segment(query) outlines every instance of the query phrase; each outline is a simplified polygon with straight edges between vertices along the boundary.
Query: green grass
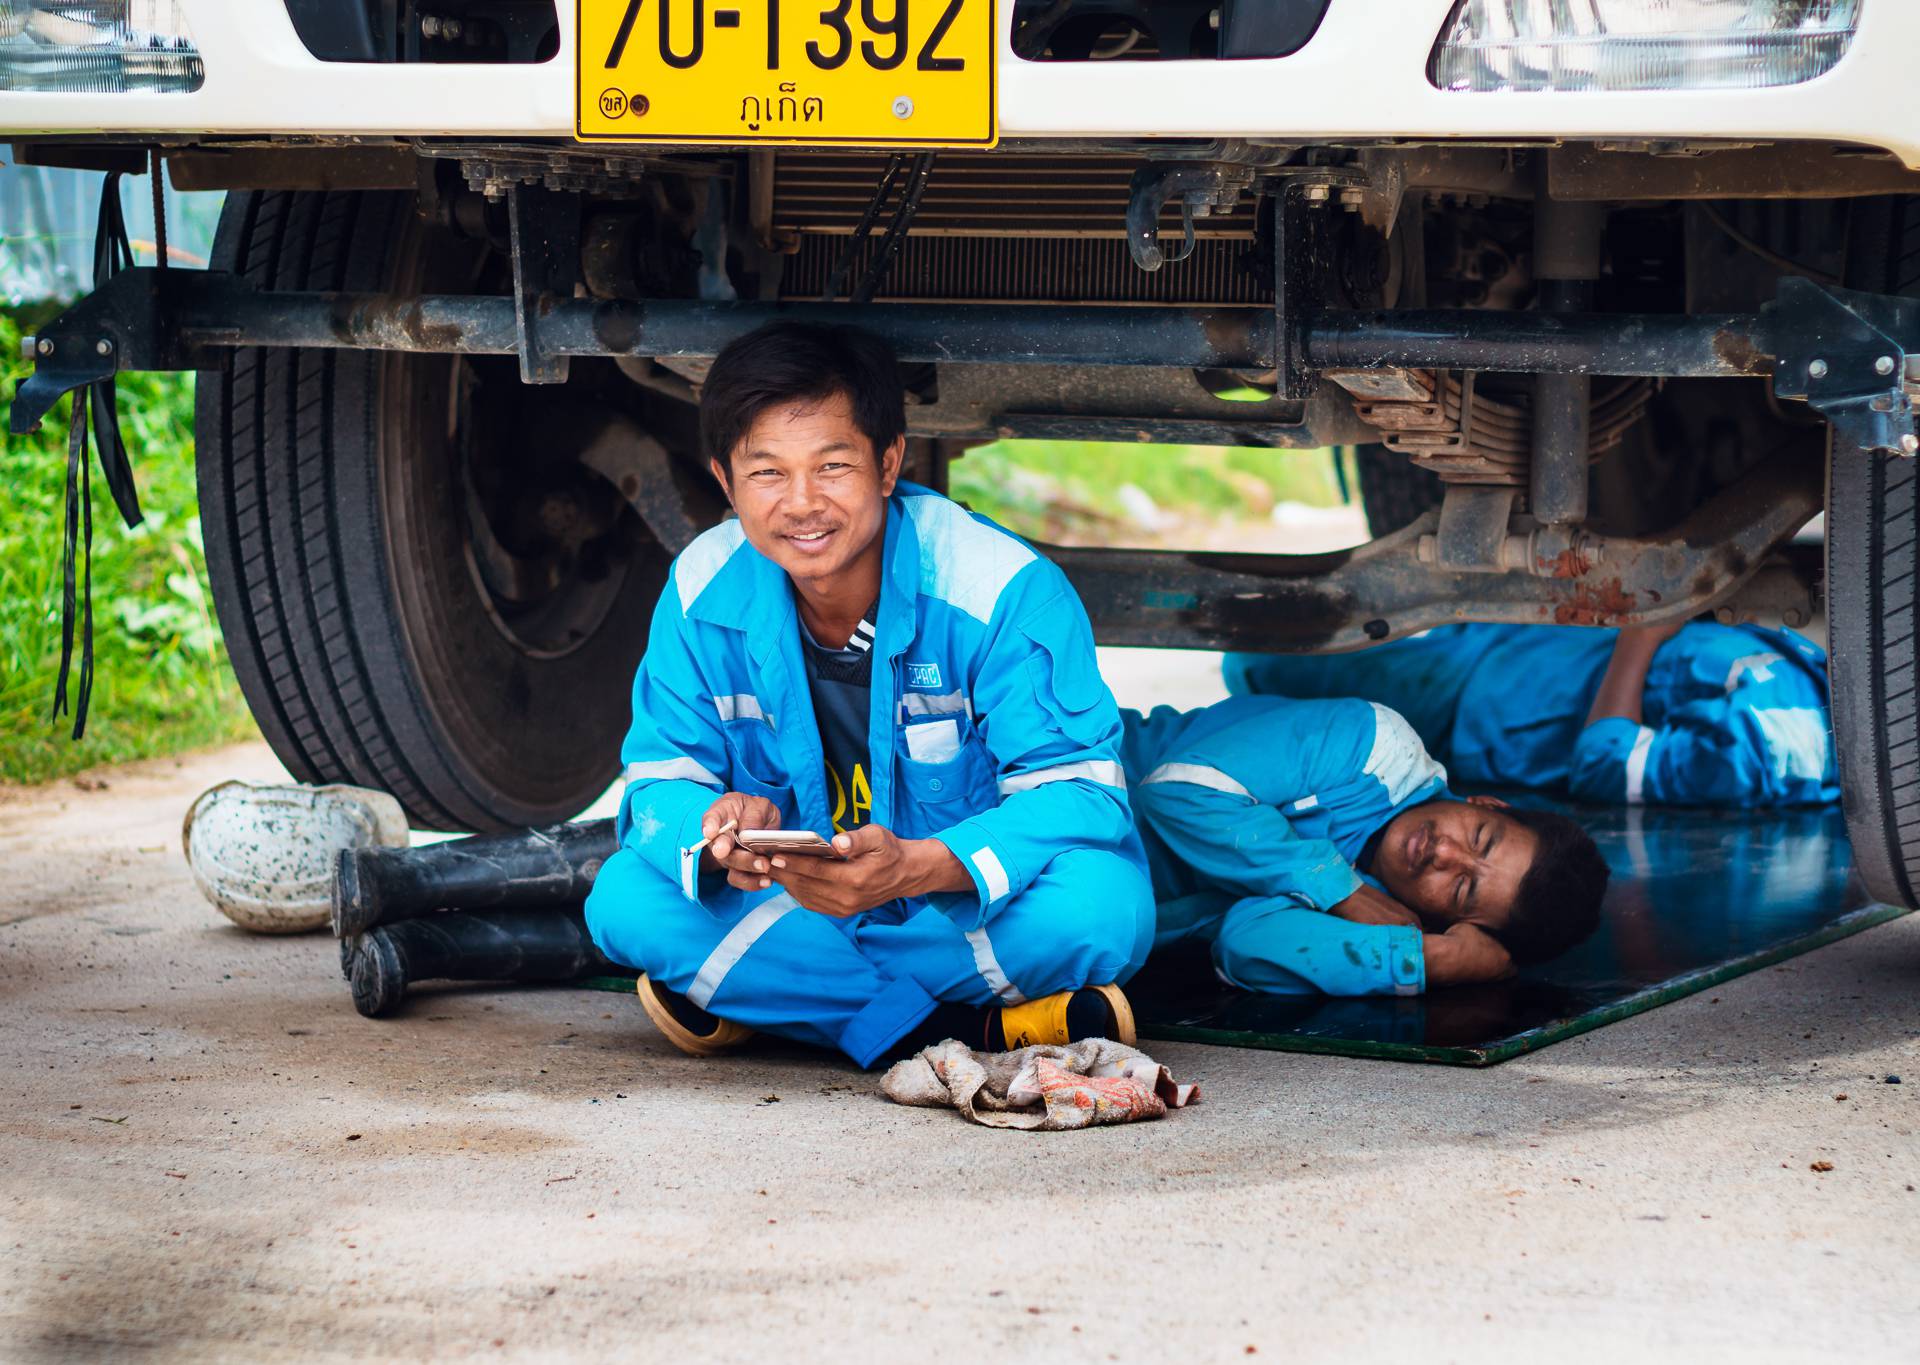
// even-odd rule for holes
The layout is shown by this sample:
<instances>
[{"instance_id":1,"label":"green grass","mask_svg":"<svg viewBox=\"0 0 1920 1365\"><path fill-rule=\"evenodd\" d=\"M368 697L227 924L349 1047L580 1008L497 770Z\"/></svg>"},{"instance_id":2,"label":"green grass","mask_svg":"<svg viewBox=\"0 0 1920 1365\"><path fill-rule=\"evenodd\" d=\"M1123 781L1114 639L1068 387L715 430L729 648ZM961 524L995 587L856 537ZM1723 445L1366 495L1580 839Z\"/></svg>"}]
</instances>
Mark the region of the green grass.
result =
<instances>
[{"instance_id":1,"label":"green grass","mask_svg":"<svg viewBox=\"0 0 1920 1365\"><path fill-rule=\"evenodd\" d=\"M1161 512L1184 521L1212 519L1263 519L1282 500L1327 507L1344 500L1330 452L1079 442L1002 441L972 449L950 466L951 495L1023 536L1054 542L1107 541L1132 520L1120 490L1128 484L1146 494Z\"/></svg>"},{"instance_id":2,"label":"green grass","mask_svg":"<svg viewBox=\"0 0 1920 1365\"><path fill-rule=\"evenodd\" d=\"M31 437L6 437L0 464L5 513L0 518L0 782L40 782L98 764L164 755L255 734L212 616L192 466L192 374L141 374L120 377L118 409L146 519L137 529L125 528L95 464L93 481L95 681L85 738L70 740L71 716L51 718L60 647L61 554L69 403L63 401ZM19 338L53 309L0 314L0 390L7 404L30 366L20 358ZM76 620L75 671L80 650Z\"/></svg>"}]
</instances>

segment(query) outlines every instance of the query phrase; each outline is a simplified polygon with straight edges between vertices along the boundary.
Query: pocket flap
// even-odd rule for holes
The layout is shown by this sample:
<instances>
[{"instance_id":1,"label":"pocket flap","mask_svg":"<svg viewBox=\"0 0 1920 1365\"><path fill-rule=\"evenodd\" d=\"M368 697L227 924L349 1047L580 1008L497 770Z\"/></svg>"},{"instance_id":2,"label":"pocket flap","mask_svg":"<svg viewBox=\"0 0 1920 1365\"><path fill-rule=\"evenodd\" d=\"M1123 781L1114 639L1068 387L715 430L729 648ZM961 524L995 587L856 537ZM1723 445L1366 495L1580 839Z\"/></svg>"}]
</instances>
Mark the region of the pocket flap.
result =
<instances>
[{"instance_id":1,"label":"pocket flap","mask_svg":"<svg viewBox=\"0 0 1920 1365\"><path fill-rule=\"evenodd\" d=\"M1091 635L1083 620L1060 622L1062 639L1051 641L1040 638L1024 627L1022 632L1036 650L1029 660L1029 670L1044 695L1050 695L1070 713L1079 713L1092 709L1108 696L1107 688L1098 671Z\"/></svg>"},{"instance_id":2,"label":"pocket flap","mask_svg":"<svg viewBox=\"0 0 1920 1365\"><path fill-rule=\"evenodd\" d=\"M993 774L980 746L960 741L956 752L941 760L928 760L911 756L912 729L939 730L939 725L911 728L902 743L910 752L898 760L902 799L896 802L895 811L900 831L920 838L997 803ZM929 741L937 748L939 740Z\"/></svg>"}]
</instances>

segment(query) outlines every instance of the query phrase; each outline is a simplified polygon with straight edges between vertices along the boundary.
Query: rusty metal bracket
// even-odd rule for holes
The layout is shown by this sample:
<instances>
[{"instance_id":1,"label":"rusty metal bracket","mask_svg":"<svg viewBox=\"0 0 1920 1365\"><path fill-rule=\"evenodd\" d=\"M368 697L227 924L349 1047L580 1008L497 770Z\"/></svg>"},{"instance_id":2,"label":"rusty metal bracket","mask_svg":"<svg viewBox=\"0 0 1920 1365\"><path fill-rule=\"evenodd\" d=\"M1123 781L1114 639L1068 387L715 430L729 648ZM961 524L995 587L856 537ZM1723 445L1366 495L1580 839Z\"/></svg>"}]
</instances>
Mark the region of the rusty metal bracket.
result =
<instances>
[{"instance_id":1,"label":"rusty metal bracket","mask_svg":"<svg viewBox=\"0 0 1920 1365\"><path fill-rule=\"evenodd\" d=\"M514 279L514 297L517 349L523 383L564 383L569 373L569 356L553 351L547 342L547 319L558 300L571 300L581 258L581 195L517 183L506 192Z\"/></svg>"},{"instance_id":2,"label":"rusty metal bracket","mask_svg":"<svg viewBox=\"0 0 1920 1365\"><path fill-rule=\"evenodd\" d=\"M579 462L612 485L636 512L656 541L671 555L678 555L703 529L720 521L727 510L709 477L672 458L667 449L628 416L617 414L601 418L592 429L572 434L563 444L579 450Z\"/></svg>"},{"instance_id":3,"label":"rusty metal bracket","mask_svg":"<svg viewBox=\"0 0 1920 1365\"><path fill-rule=\"evenodd\" d=\"M1433 542L1434 551L1432 561L1444 570L1459 572L1504 572L1503 554L1519 490L1515 487L1454 484L1446 487ZM1420 550L1426 550L1424 538Z\"/></svg>"},{"instance_id":4,"label":"rusty metal bracket","mask_svg":"<svg viewBox=\"0 0 1920 1365\"><path fill-rule=\"evenodd\" d=\"M1832 423L1836 447L1911 457L1920 454L1920 437L1905 384L1908 351L1894 333L1914 343L1920 326L1920 303L1829 288L1801 277L1783 279L1779 297L1767 310L1779 343L1773 389L1779 398L1805 400Z\"/></svg>"},{"instance_id":5,"label":"rusty metal bracket","mask_svg":"<svg viewBox=\"0 0 1920 1365\"><path fill-rule=\"evenodd\" d=\"M35 370L17 386L8 425L14 435L30 434L65 393L125 371L175 370L220 367L225 361L216 336L208 336L206 345L192 343L175 325L181 301L207 272L145 268L118 271L108 283L74 303L27 340Z\"/></svg>"},{"instance_id":6,"label":"rusty metal bracket","mask_svg":"<svg viewBox=\"0 0 1920 1365\"><path fill-rule=\"evenodd\" d=\"M1317 378L1310 354L1309 320L1320 310L1324 296L1324 282L1332 266L1325 218L1327 187L1292 181L1271 197L1274 283L1273 332L1279 398L1302 402L1312 395Z\"/></svg>"}]
</instances>

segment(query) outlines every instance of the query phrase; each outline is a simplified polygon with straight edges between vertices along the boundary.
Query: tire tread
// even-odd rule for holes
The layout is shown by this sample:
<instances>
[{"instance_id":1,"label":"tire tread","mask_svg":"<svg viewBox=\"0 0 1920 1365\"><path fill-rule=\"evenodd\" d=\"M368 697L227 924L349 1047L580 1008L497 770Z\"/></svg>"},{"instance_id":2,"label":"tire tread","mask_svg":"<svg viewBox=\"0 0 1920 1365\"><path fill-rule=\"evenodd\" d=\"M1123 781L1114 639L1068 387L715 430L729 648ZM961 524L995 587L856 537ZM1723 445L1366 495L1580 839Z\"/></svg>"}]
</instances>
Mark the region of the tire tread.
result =
<instances>
[{"instance_id":1,"label":"tire tread","mask_svg":"<svg viewBox=\"0 0 1920 1365\"><path fill-rule=\"evenodd\" d=\"M1920 551L1920 474L1912 461L1834 451L1829 447L1828 606L1834 725L1848 829L1857 868L1875 898L1912 907L1920 880L1920 753L1920 695L1916 695L1916 621L1920 619ZM1847 284L1873 293L1920 294L1920 198L1861 200L1853 207Z\"/></svg>"},{"instance_id":2,"label":"tire tread","mask_svg":"<svg viewBox=\"0 0 1920 1365\"><path fill-rule=\"evenodd\" d=\"M197 463L215 605L237 677L264 736L297 781L346 781L392 792L416 826L444 829L496 826L478 802L458 814L430 791L394 740L393 728L375 701L338 579L342 551L331 475L337 449L332 393L336 366L367 361L350 352L255 348L236 350L229 373L204 375L195 415L201 450ZM257 287L299 290L344 288L356 218L368 196L351 193L232 193L221 218L214 261Z\"/></svg>"}]
</instances>

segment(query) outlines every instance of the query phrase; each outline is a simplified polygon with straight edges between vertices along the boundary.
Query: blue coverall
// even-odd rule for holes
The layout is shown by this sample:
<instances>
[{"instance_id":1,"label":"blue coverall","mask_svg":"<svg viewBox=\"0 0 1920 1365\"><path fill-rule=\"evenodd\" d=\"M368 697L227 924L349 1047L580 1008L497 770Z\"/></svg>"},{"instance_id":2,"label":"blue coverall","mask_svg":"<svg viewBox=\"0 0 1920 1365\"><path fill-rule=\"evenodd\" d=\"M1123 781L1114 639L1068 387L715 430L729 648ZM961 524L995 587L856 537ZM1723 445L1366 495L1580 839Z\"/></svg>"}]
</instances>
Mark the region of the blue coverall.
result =
<instances>
[{"instance_id":1,"label":"blue coverall","mask_svg":"<svg viewBox=\"0 0 1920 1365\"><path fill-rule=\"evenodd\" d=\"M1753 806L1835 803L1839 792L1824 651L1792 631L1694 622L1663 643L1652 660L1643 691L1643 725L1617 717L1585 725L1618 634L1610 629L1472 624L1437 628L1417 637L1342 655L1297 657L1233 654L1223 666L1229 691L1297 697L1359 696L1402 712L1457 782L1559 789L1598 803Z\"/></svg>"},{"instance_id":2,"label":"blue coverall","mask_svg":"<svg viewBox=\"0 0 1920 1365\"><path fill-rule=\"evenodd\" d=\"M1235 697L1190 713L1162 706L1148 716L1123 710L1126 734L1121 750L1161 910L1155 947L1190 938L1211 939L1215 968L1230 984L1269 994L1412 995L1426 988L1422 936L1418 927L1357 924L1324 912L1359 890L1363 879L1356 867L1370 838L1402 810L1448 795L1445 770L1430 757L1407 722L1390 709L1357 699L1298 701L1275 697Z\"/></svg>"},{"instance_id":3,"label":"blue coverall","mask_svg":"<svg viewBox=\"0 0 1920 1365\"><path fill-rule=\"evenodd\" d=\"M903 483L888 502L871 694L871 818L905 838L936 837L953 852L974 883L972 890L892 903L843 920L803 909L783 890L738 891L687 853L713 800L729 789L768 798L780 809L783 827L832 834L822 748L807 680L792 586L782 570L752 548L733 519L704 532L674 562L633 687L633 725L622 747L627 783L615 824L622 846L598 875L585 912L598 947L718 1015L755 1029L841 1050L869 1066L943 1002L1010 1004L1083 985L1127 980L1151 948L1152 893L1118 758L1120 715L1098 671L1090 621L1060 569L1016 537L929 490Z\"/></svg>"}]
</instances>

